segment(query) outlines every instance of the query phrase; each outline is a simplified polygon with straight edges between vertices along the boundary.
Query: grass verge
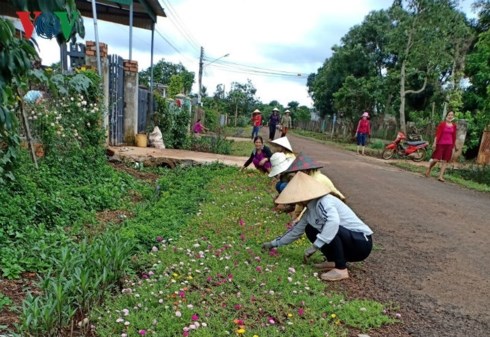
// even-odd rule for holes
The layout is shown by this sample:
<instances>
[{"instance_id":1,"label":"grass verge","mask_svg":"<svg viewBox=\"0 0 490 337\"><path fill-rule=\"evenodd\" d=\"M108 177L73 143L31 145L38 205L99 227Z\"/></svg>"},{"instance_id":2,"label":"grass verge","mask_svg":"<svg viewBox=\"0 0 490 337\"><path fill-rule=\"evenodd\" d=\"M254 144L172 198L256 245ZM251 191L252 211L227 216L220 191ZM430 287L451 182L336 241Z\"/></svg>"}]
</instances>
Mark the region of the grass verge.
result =
<instances>
[{"instance_id":1,"label":"grass verge","mask_svg":"<svg viewBox=\"0 0 490 337\"><path fill-rule=\"evenodd\" d=\"M303 250L309 245L305 237L286 247L266 252L260 249L261 243L278 235L288 228L288 215L273 212L272 196L274 192L269 178L254 171L244 173L228 168L220 172L202 188L207 192L198 207L180 217L180 226L175 228L164 237L158 238L152 251L141 257L147 261L147 268L137 277L126 280L122 294L107 299L104 306L96 308L91 314L91 321L98 336L136 336L140 335L177 336L300 336L307 334L313 336L347 336L350 327L364 331L397 321L390 308L380 303L368 300L349 300L341 294L331 292L329 285L321 281L312 267L301 263ZM179 179L187 179L184 171Z\"/></svg>"}]
</instances>

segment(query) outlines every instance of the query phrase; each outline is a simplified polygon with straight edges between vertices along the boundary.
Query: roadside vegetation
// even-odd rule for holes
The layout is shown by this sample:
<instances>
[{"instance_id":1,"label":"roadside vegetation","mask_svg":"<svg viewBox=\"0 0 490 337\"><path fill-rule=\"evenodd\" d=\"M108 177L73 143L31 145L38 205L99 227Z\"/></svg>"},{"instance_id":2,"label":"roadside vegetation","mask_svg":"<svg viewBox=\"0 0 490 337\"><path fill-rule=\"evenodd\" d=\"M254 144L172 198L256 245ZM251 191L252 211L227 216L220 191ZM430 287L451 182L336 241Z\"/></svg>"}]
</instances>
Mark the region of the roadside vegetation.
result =
<instances>
[{"instance_id":1,"label":"roadside vegetation","mask_svg":"<svg viewBox=\"0 0 490 337\"><path fill-rule=\"evenodd\" d=\"M446 171L446 180L474 190L485 192L490 192L490 167L485 165L476 165L473 160L466 160L462 158L459 162L453 165L449 165ZM316 140L329 145L340 147L347 150L356 152L356 144L352 140L334 139L323 133L295 129L290 131L296 135ZM428 162L432 153L430 148L424 161L420 163L416 163L406 159L398 160L390 160L384 162L404 169L410 171L424 174L428 166ZM381 159L381 154L385 145L391 141L377 138L371 140L366 148L366 155L375 157ZM436 167L432 173L433 177L437 175L440 167Z\"/></svg>"},{"instance_id":2,"label":"roadside vegetation","mask_svg":"<svg viewBox=\"0 0 490 337\"><path fill-rule=\"evenodd\" d=\"M43 212L34 221L50 226L28 226L20 223L25 217L10 225L15 231L15 236L3 235L3 247L13 247L2 252L2 271L5 278L22 278L26 270L38 274L39 280L21 305L1 294L2 310L18 310L20 319L15 331L22 335L39 336L56 336L69 335L72 329L101 336L130 336L154 333L163 336L210 336L223 335L296 336L306 329L317 335L346 336L350 328L366 331L396 322L397 307L364 299L349 299L331 290L310 266L301 264L302 254L308 243L303 240L279 251L265 252L259 248L263 240L280 234L288 227L288 215L273 212L271 180L255 171L240 172L235 168L218 165L209 165L176 169L150 168L139 170L124 166L116 171L106 163L103 152L96 154L79 149L80 157L70 157L75 165L64 166L63 178L58 178L61 172L53 168L31 178L30 161L25 161L26 169L20 176L24 190L17 190L19 200L30 194L42 195ZM14 212L21 213L26 210L19 203L3 210L4 219ZM84 180L83 187L66 179L70 176ZM8 193L3 193L2 202L6 200ZM44 182L40 187L32 181Z\"/></svg>"}]
</instances>

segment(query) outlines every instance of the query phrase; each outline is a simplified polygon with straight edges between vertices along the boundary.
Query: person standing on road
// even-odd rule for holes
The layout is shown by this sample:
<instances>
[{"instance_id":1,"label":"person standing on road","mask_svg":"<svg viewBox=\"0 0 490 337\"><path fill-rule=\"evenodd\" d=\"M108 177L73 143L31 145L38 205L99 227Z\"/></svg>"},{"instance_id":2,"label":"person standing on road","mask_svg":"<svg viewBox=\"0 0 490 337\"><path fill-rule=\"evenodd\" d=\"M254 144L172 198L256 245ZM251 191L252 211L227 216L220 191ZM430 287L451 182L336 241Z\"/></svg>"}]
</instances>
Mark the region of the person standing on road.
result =
<instances>
[{"instance_id":1,"label":"person standing on road","mask_svg":"<svg viewBox=\"0 0 490 337\"><path fill-rule=\"evenodd\" d=\"M369 117L369 113L368 112L364 112L361 117L361 118L358 123L356 131L357 147L357 154L360 154L365 155L365 146L367 142L367 137L370 137L371 133ZM362 151L361 153L360 151L360 146Z\"/></svg>"},{"instance_id":2,"label":"person standing on road","mask_svg":"<svg viewBox=\"0 0 490 337\"><path fill-rule=\"evenodd\" d=\"M279 204L295 204L300 203L307 208L301 220L284 234L271 241L262 244L263 249L270 249L290 244L299 239L304 233L312 244L304 253L304 263L308 261L311 256L319 250L326 257L326 261L322 263L322 270L330 270L321 275L321 280L336 281L348 278L347 262L356 262L365 260L370 254L373 244L372 237L373 231L344 203L336 197L330 195L330 190L324 185L319 183L313 178L302 172L298 172L288 184L275 201Z\"/></svg>"},{"instance_id":3,"label":"person standing on road","mask_svg":"<svg viewBox=\"0 0 490 337\"><path fill-rule=\"evenodd\" d=\"M270 117L269 118L268 124L269 128L269 140L272 141L274 140L277 127L278 126L280 122L279 109L275 107L272 111L272 113Z\"/></svg>"},{"instance_id":4,"label":"person standing on road","mask_svg":"<svg viewBox=\"0 0 490 337\"><path fill-rule=\"evenodd\" d=\"M255 136L254 141L255 148L252 152L249 158L240 169L241 170L248 167L252 162L256 168L262 172L267 173L271 172L271 164L270 159L272 155L270 148L264 145L262 136Z\"/></svg>"},{"instance_id":5,"label":"person standing on road","mask_svg":"<svg viewBox=\"0 0 490 337\"><path fill-rule=\"evenodd\" d=\"M290 116L290 111L288 110L287 109L281 119L281 137L285 137L288 131L288 129L292 127L292 120Z\"/></svg>"},{"instance_id":6,"label":"person standing on road","mask_svg":"<svg viewBox=\"0 0 490 337\"><path fill-rule=\"evenodd\" d=\"M445 182L444 175L446 169L447 163L451 160L454 148L455 150L457 127L453 122L454 118L454 111L449 111L446 115L445 120L440 123L437 128L434 142L432 146L434 151L425 174L427 178L430 176L432 168L440 161L441 165L438 181Z\"/></svg>"},{"instance_id":7,"label":"person standing on road","mask_svg":"<svg viewBox=\"0 0 490 337\"><path fill-rule=\"evenodd\" d=\"M260 128L262 125L262 118L261 111L258 109L256 109L252 114L252 119L251 117L253 127L252 131L252 135L251 137L254 141L255 143L255 139L259 134Z\"/></svg>"}]
</instances>

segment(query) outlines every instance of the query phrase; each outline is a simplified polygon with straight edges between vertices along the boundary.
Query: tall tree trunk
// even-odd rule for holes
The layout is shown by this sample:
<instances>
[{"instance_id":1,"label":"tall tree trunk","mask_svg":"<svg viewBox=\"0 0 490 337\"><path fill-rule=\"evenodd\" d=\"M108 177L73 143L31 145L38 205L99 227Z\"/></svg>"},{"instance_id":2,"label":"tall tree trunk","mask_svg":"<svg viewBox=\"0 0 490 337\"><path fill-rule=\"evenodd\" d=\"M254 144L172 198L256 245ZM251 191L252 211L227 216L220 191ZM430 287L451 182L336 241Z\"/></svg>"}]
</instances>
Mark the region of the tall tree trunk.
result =
<instances>
[{"instance_id":1,"label":"tall tree trunk","mask_svg":"<svg viewBox=\"0 0 490 337\"><path fill-rule=\"evenodd\" d=\"M403 60L400 75L400 101L399 114L400 126L400 130L406 134L405 110L405 105L406 95L405 88L406 66L406 60Z\"/></svg>"}]
</instances>

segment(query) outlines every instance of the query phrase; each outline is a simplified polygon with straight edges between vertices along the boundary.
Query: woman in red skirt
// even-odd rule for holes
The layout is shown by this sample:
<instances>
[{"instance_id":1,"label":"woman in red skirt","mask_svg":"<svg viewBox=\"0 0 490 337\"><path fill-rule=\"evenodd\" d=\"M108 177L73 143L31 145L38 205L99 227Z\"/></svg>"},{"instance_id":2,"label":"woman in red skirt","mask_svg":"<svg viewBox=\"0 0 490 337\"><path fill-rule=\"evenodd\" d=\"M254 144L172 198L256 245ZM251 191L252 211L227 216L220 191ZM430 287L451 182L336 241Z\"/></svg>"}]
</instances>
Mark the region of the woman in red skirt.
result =
<instances>
[{"instance_id":1,"label":"woman in red skirt","mask_svg":"<svg viewBox=\"0 0 490 337\"><path fill-rule=\"evenodd\" d=\"M446 169L447 163L451 160L453 151L454 147L455 148L457 128L455 123L453 123L454 117L454 111L449 111L446 115L445 120L440 123L439 124L436 131L436 134L433 145L433 149L434 149L431 160L429 162L429 166L425 173L426 177L429 177L432 169L440 160L441 163L441 167L438 179L439 181L444 182L444 173Z\"/></svg>"}]
</instances>

